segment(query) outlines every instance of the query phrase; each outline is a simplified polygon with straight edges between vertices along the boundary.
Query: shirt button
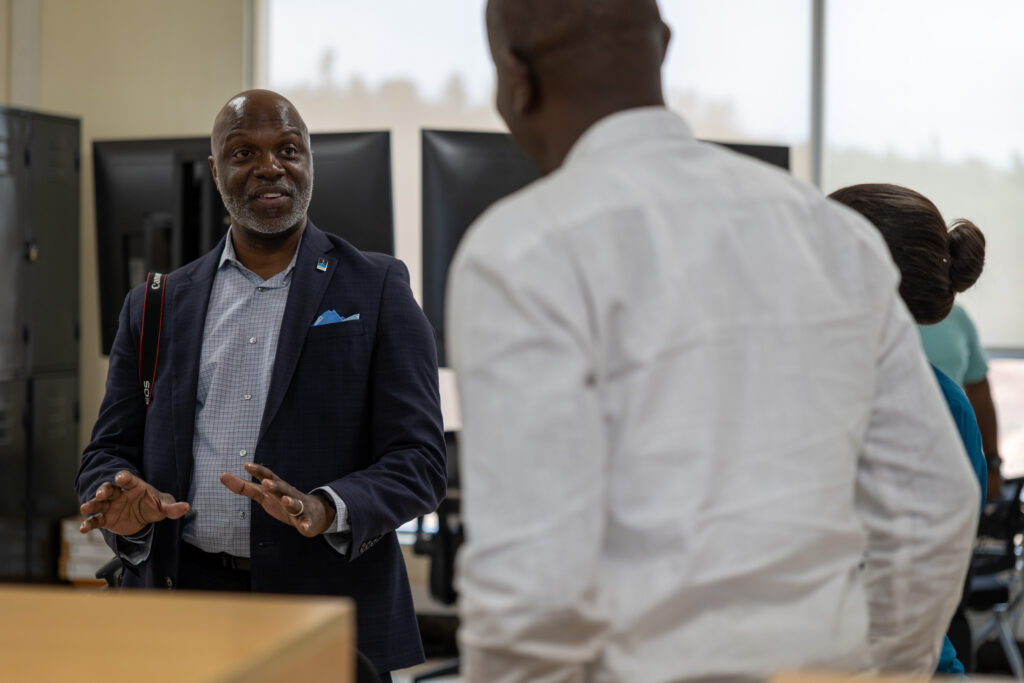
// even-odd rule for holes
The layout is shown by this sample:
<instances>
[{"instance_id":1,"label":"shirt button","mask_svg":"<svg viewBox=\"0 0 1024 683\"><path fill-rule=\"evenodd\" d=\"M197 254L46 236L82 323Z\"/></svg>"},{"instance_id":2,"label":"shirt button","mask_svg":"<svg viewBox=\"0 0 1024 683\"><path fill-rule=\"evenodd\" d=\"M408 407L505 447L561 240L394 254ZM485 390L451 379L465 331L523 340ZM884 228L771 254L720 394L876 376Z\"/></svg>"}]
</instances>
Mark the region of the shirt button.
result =
<instances>
[{"instance_id":1,"label":"shirt button","mask_svg":"<svg viewBox=\"0 0 1024 683\"><path fill-rule=\"evenodd\" d=\"M263 292L265 289L266 288L262 286L260 286L256 288L258 292Z\"/></svg>"},{"instance_id":2,"label":"shirt button","mask_svg":"<svg viewBox=\"0 0 1024 683\"><path fill-rule=\"evenodd\" d=\"M248 451L246 449L242 449L239 451L239 455L240 457L244 457L248 455Z\"/></svg>"},{"instance_id":3,"label":"shirt button","mask_svg":"<svg viewBox=\"0 0 1024 683\"><path fill-rule=\"evenodd\" d=\"M243 396L244 400L251 400L252 396L251 394L247 393Z\"/></svg>"},{"instance_id":4,"label":"shirt button","mask_svg":"<svg viewBox=\"0 0 1024 683\"><path fill-rule=\"evenodd\" d=\"M255 344L257 343L257 339L256 337L252 337L249 339L249 343L251 344Z\"/></svg>"},{"instance_id":5,"label":"shirt button","mask_svg":"<svg viewBox=\"0 0 1024 683\"><path fill-rule=\"evenodd\" d=\"M240 519L244 519L246 517L246 513L244 512L240 512L239 511L238 516Z\"/></svg>"}]
</instances>

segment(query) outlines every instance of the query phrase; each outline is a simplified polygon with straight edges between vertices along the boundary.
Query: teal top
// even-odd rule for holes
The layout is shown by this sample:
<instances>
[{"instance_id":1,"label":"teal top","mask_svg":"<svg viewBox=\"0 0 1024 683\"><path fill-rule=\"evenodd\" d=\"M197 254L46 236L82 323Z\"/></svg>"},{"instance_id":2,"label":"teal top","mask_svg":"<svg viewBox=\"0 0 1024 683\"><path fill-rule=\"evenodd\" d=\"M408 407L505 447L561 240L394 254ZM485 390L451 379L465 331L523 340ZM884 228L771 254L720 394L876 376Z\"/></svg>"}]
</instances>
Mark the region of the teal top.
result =
<instances>
[{"instance_id":1,"label":"teal top","mask_svg":"<svg viewBox=\"0 0 1024 683\"><path fill-rule=\"evenodd\" d=\"M938 383L956 424L969 459L977 477L981 492L981 505L983 510L987 491L987 464L983 453L981 436L973 409L962 389L938 369L933 367ZM962 678L964 673L963 664L959 661L956 650L947 636L943 642L936 673Z\"/></svg>"},{"instance_id":2,"label":"teal top","mask_svg":"<svg viewBox=\"0 0 1024 683\"><path fill-rule=\"evenodd\" d=\"M927 358L931 363L961 386L982 381L986 377L988 366L974 325L965 310L957 304L950 313L942 322L931 325L919 325L918 328Z\"/></svg>"}]
</instances>

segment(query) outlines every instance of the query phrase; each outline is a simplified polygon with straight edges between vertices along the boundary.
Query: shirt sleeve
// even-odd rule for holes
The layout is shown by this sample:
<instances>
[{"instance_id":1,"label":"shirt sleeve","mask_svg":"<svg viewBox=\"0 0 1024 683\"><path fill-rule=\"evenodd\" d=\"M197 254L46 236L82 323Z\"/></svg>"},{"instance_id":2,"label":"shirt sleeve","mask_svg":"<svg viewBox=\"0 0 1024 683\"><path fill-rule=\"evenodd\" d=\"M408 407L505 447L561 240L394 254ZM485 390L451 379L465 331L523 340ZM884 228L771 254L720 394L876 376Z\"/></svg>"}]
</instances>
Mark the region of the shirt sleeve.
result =
<instances>
[{"instance_id":1,"label":"shirt sleeve","mask_svg":"<svg viewBox=\"0 0 1024 683\"><path fill-rule=\"evenodd\" d=\"M967 366L963 380L964 384L971 384L984 380L987 374L988 367L986 358L975 326L965 311L962 317L962 327L966 338L968 355Z\"/></svg>"},{"instance_id":2,"label":"shirt sleeve","mask_svg":"<svg viewBox=\"0 0 1024 683\"><path fill-rule=\"evenodd\" d=\"M461 548L457 573L461 624L459 636L464 680L493 683L584 680L587 664L596 658L610 621L598 595L596 574L604 525L604 472L608 458L597 387L583 335L571 312L587 310L582 301L570 301L574 289L563 264L546 262L548 255L496 269L471 257L454 266L447 308L450 358L455 366L464 423L460 438L463 516L467 541Z\"/></svg>"},{"instance_id":3,"label":"shirt sleeve","mask_svg":"<svg viewBox=\"0 0 1024 683\"><path fill-rule=\"evenodd\" d=\"M149 524L136 534L122 536L107 532L114 537L114 549L119 558L133 566L137 566L147 560L151 551L154 534L154 524Z\"/></svg>"},{"instance_id":4,"label":"shirt sleeve","mask_svg":"<svg viewBox=\"0 0 1024 683\"><path fill-rule=\"evenodd\" d=\"M322 492L329 496L335 505L336 514L332 526L321 534L327 543L340 554L345 555L351 543L351 529L347 507L345 503L330 487L324 486L313 490Z\"/></svg>"},{"instance_id":5,"label":"shirt sleeve","mask_svg":"<svg viewBox=\"0 0 1024 683\"><path fill-rule=\"evenodd\" d=\"M928 675L934 671L944 633L960 596L973 542L979 502L979 488L950 413L932 373L923 356L916 333L904 306L893 290L881 322L876 389L856 482L856 509L869 538L864 560L869 616L869 638L876 666L882 670Z\"/></svg>"}]
</instances>

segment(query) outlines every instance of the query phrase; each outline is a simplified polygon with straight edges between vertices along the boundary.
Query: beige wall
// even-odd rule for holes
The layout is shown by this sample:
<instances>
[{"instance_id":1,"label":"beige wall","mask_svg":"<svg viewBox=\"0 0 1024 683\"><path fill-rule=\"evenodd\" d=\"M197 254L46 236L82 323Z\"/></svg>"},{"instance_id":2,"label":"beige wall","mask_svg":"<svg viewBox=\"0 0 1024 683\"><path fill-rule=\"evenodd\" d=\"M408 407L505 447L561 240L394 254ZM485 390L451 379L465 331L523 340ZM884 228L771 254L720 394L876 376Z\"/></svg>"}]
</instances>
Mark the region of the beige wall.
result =
<instances>
[{"instance_id":1,"label":"beige wall","mask_svg":"<svg viewBox=\"0 0 1024 683\"><path fill-rule=\"evenodd\" d=\"M11 37L10 32L10 0L0 0L0 106L9 104L10 58Z\"/></svg>"},{"instance_id":2,"label":"beige wall","mask_svg":"<svg viewBox=\"0 0 1024 683\"><path fill-rule=\"evenodd\" d=\"M18 105L82 119L81 253L80 306L82 319L80 444L84 445L97 413L105 382L106 362L100 351L98 293L91 146L93 139L178 136L207 134L217 110L231 95L243 88L243 65L245 0L56 0L41 0L37 102ZM0 0L0 15L7 17L6 7L11 0ZM15 60L5 74L19 68Z\"/></svg>"}]
</instances>

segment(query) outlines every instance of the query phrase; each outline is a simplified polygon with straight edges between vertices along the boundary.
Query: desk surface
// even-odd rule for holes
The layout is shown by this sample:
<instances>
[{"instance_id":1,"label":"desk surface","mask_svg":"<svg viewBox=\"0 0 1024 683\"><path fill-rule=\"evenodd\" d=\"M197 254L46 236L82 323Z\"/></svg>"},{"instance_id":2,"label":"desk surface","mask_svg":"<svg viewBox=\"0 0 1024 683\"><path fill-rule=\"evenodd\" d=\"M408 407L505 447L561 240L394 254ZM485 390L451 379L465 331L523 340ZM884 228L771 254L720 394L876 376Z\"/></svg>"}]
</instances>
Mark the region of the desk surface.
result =
<instances>
[{"instance_id":1,"label":"desk surface","mask_svg":"<svg viewBox=\"0 0 1024 683\"><path fill-rule=\"evenodd\" d=\"M5 681L87 681L155 683L159 681L223 683L332 680L344 683L354 679L354 609L350 601L342 598L147 591L99 591L0 585L0 678Z\"/></svg>"}]
</instances>

